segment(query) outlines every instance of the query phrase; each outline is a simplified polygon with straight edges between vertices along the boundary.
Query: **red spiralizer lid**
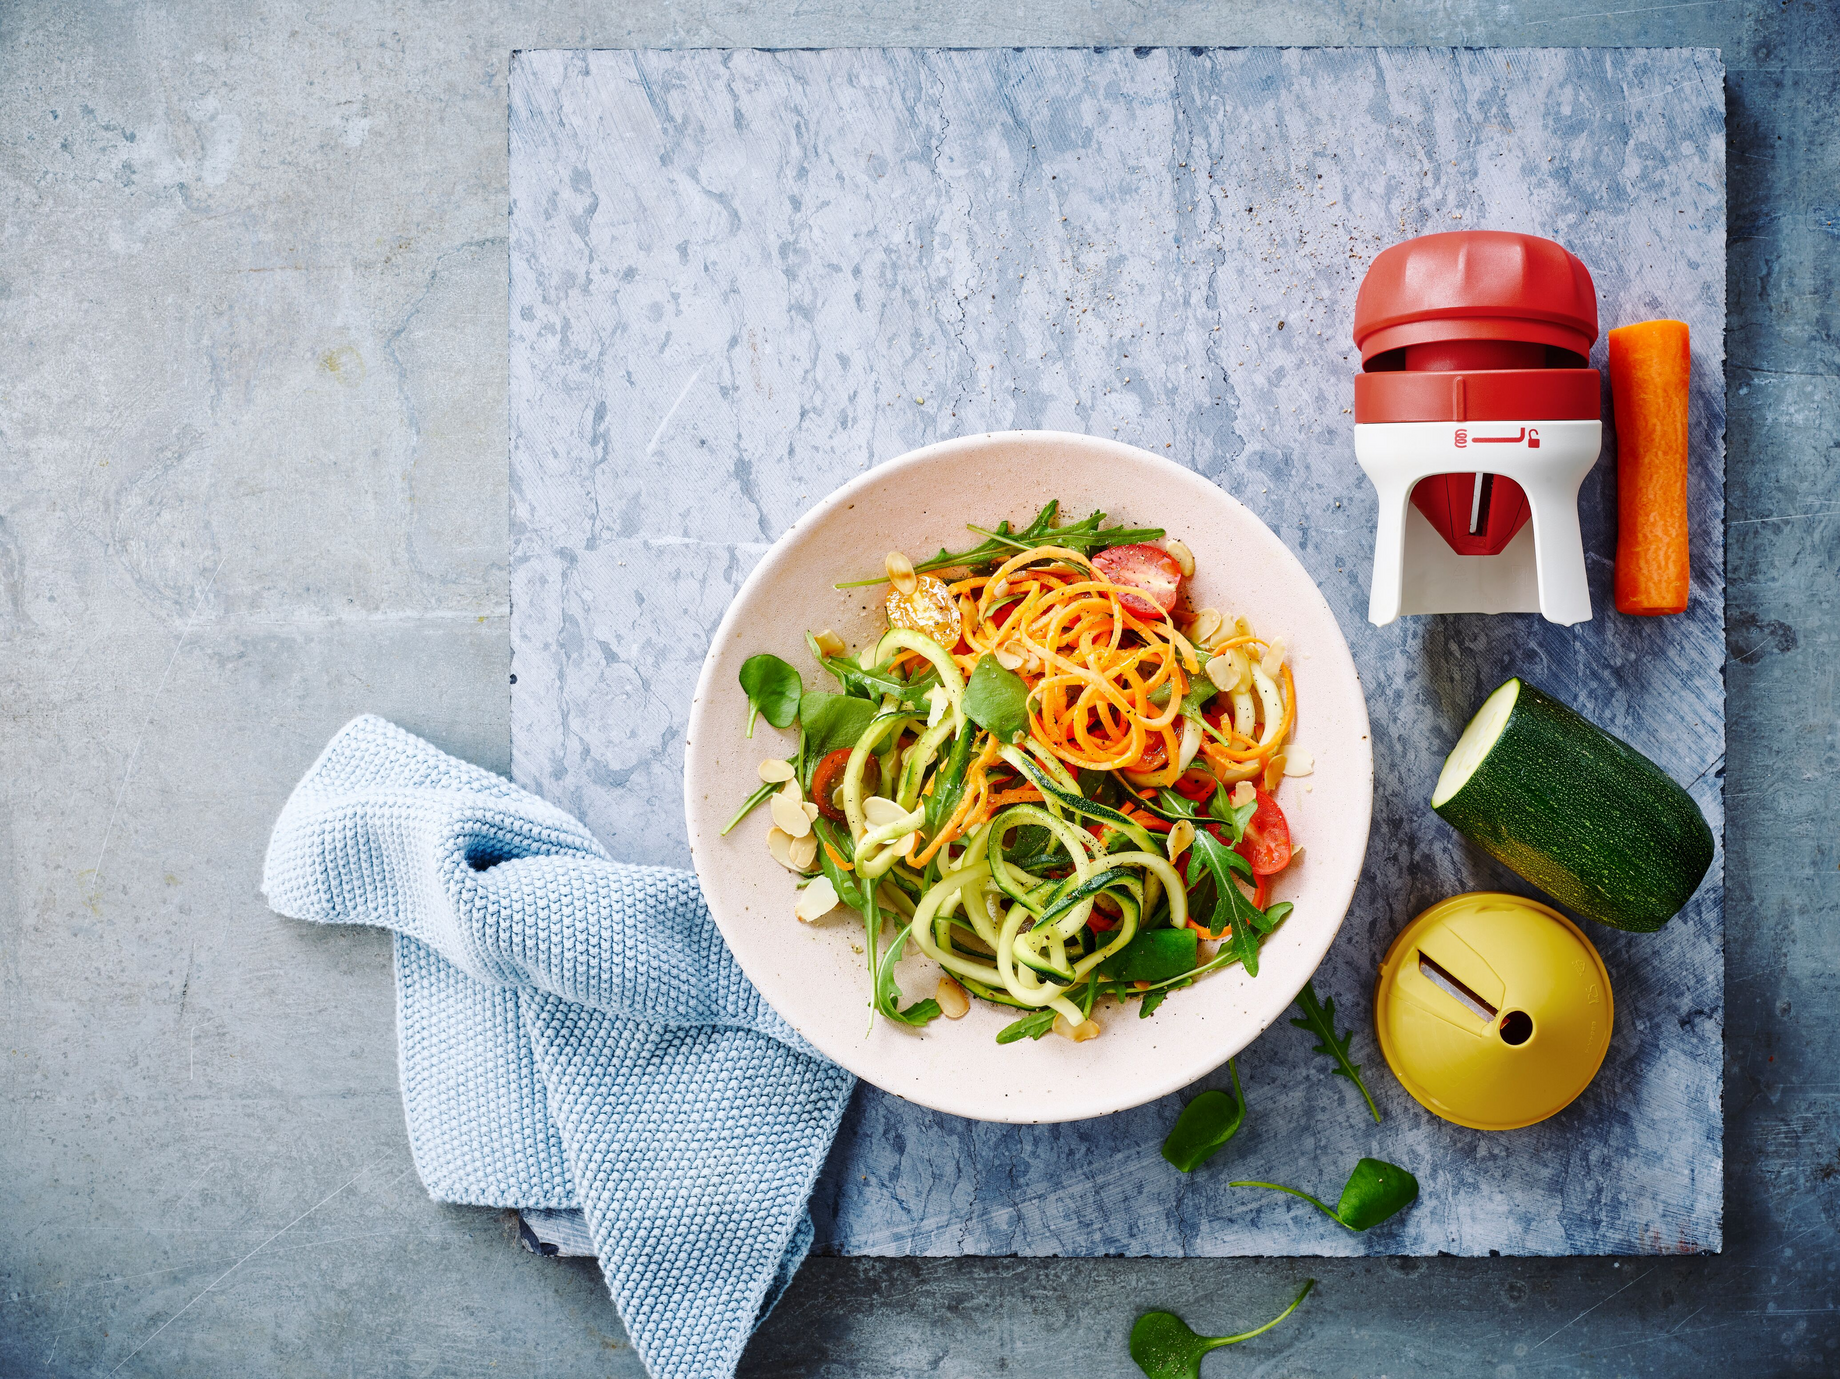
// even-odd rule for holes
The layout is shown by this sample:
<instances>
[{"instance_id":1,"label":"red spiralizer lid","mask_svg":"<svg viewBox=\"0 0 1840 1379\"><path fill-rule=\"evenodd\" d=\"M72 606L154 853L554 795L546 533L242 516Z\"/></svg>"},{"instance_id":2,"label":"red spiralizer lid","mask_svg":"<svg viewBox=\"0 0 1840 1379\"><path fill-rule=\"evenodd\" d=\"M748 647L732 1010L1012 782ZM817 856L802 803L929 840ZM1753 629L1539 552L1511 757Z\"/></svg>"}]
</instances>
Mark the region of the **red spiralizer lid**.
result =
<instances>
[{"instance_id":1,"label":"red spiralizer lid","mask_svg":"<svg viewBox=\"0 0 1840 1379\"><path fill-rule=\"evenodd\" d=\"M1385 249L1370 265L1357 297L1353 335L1366 367L1373 367L1377 356L1418 344L1464 340L1512 342L1549 345L1584 359L1598 335L1594 282L1582 262L1556 242L1535 236L1503 231L1461 231L1420 236Z\"/></svg>"}]
</instances>

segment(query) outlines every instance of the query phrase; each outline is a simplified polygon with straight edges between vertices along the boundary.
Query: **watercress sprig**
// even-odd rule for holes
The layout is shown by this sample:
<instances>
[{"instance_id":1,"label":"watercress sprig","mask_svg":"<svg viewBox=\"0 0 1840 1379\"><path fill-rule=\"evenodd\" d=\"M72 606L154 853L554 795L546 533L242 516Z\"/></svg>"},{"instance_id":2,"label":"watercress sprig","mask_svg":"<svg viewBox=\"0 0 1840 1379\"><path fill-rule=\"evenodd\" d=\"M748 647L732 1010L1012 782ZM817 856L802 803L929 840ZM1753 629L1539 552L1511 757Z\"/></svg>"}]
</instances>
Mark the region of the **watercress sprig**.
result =
<instances>
[{"instance_id":1,"label":"watercress sprig","mask_svg":"<svg viewBox=\"0 0 1840 1379\"><path fill-rule=\"evenodd\" d=\"M1363 1232L1385 1221L1415 1201L1419 1193L1419 1185L1414 1175L1399 1166L1364 1156L1357 1163L1343 1189L1336 1208L1332 1209L1311 1194L1279 1184L1247 1180L1232 1181L1229 1186L1262 1188L1283 1192L1309 1202L1326 1215L1352 1231Z\"/></svg>"},{"instance_id":2,"label":"watercress sprig","mask_svg":"<svg viewBox=\"0 0 1840 1379\"><path fill-rule=\"evenodd\" d=\"M773 727L783 729L789 727L799 713L802 684L798 671L782 659L769 653L761 653L750 657L741 665L738 678L751 706L745 736L752 738L757 716L764 716Z\"/></svg>"},{"instance_id":3,"label":"watercress sprig","mask_svg":"<svg viewBox=\"0 0 1840 1379\"><path fill-rule=\"evenodd\" d=\"M1158 1310L1146 1313L1138 1318L1130 1334L1129 1353L1148 1379L1199 1379L1201 1359L1211 1350L1247 1340L1275 1327L1291 1315L1315 1286L1315 1279L1309 1279L1289 1306L1272 1320L1250 1331L1223 1337L1201 1337L1172 1313Z\"/></svg>"},{"instance_id":4,"label":"watercress sprig","mask_svg":"<svg viewBox=\"0 0 1840 1379\"><path fill-rule=\"evenodd\" d=\"M1185 1105L1162 1147L1163 1157L1180 1171L1189 1174L1204 1164L1234 1136L1243 1124L1246 1108L1237 1073L1236 1060L1229 1059L1228 1064L1233 1086L1231 1095L1223 1089L1206 1089Z\"/></svg>"}]
</instances>

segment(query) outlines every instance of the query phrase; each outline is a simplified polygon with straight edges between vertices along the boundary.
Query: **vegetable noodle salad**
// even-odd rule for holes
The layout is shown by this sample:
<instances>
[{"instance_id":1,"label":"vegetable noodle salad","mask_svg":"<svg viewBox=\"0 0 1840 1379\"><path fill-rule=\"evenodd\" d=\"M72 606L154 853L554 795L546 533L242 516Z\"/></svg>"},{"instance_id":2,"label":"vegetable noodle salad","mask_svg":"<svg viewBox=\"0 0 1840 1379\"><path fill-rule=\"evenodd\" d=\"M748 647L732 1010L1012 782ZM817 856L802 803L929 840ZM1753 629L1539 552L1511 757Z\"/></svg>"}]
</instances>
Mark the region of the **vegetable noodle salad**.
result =
<instances>
[{"instance_id":1,"label":"vegetable noodle salad","mask_svg":"<svg viewBox=\"0 0 1840 1379\"><path fill-rule=\"evenodd\" d=\"M1106 998L1148 1017L1169 993L1235 961L1256 977L1260 944L1293 907L1270 901L1271 880L1297 857L1276 793L1284 776L1309 773L1309 755L1288 742L1296 717L1295 687L1283 645L1214 610L1187 607L1193 554L1158 528L1105 527L1102 512L1063 527L1051 501L1024 530L970 528L987 538L974 549L920 561L890 551L883 576L837 587L886 586L887 632L854 655L832 630L806 634L808 654L838 688L806 690L798 669L771 653L749 657L739 673L754 719L801 732L794 755L760 763L761 785L724 829L725 835L762 802L769 805L768 851L797 877L796 918L815 922L842 904L862 915L872 1009L908 1027L965 1015L972 996L1019 1012L998 1043L1055 1032L1080 1042L1098 1035ZM910 942L944 970L935 995L904 1006L893 972Z\"/></svg>"}]
</instances>

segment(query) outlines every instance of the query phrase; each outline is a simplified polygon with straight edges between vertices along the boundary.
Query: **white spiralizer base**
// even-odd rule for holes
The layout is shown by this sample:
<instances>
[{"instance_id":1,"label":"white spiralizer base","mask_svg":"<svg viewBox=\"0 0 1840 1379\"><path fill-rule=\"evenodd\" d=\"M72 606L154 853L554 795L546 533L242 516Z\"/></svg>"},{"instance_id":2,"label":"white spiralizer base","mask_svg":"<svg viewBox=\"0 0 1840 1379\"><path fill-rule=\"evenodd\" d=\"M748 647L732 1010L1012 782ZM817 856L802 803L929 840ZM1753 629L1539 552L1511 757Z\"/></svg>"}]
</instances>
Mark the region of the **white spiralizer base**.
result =
<instances>
[{"instance_id":1,"label":"white spiralizer base","mask_svg":"<svg viewBox=\"0 0 1840 1379\"><path fill-rule=\"evenodd\" d=\"M1405 614L1537 611L1552 622L1569 626L1593 617L1577 510L1577 489L1600 455L1603 423L1595 420L1532 421L1398 422L1355 425L1356 458L1376 488L1379 501L1369 620L1383 626ZM1491 473L1514 480L1528 496L1532 519L1498 556L1457 555L1409 500L1418 481L1440 473Z\"/></svg>"}]
</instances>

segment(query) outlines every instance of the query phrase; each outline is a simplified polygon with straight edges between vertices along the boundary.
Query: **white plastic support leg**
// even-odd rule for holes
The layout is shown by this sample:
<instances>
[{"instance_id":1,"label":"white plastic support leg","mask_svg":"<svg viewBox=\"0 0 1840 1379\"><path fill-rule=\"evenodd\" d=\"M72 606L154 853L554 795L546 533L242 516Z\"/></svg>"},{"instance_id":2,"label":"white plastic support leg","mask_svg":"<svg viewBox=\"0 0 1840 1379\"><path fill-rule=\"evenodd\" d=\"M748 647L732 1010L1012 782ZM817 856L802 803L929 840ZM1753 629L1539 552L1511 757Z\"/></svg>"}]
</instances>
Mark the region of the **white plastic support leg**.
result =
<instances>
[{"instance_id":1,"label":"white plastic support leg","mask_svg":"<svg viewBox=\"0 0 1840 1379\"><path fill-rule=\"evenodd\" d=\"M1354 426L1356 457L1374 485L1379 499L1369 617L1375 625L1386 625L1405 612L1489 612L1536 607L1550 621L1570 626L1592 616L1577 509L1577 489L1601 453L1601 421L1534 421L1361 423ZM1485 577L1481 565L1506 561L1508 556L1458 556L1433 535L1440 551L1422 551L1412 579L1414 597L1407 597L1407 565L1415 559L1407 518L1412 490L1420 480L1436 474L1488 472L1515 480L1526 494L1532 514L1535 578L1514 577L1505 591L1500 578Z\"/></svg>"}]
</instances>

